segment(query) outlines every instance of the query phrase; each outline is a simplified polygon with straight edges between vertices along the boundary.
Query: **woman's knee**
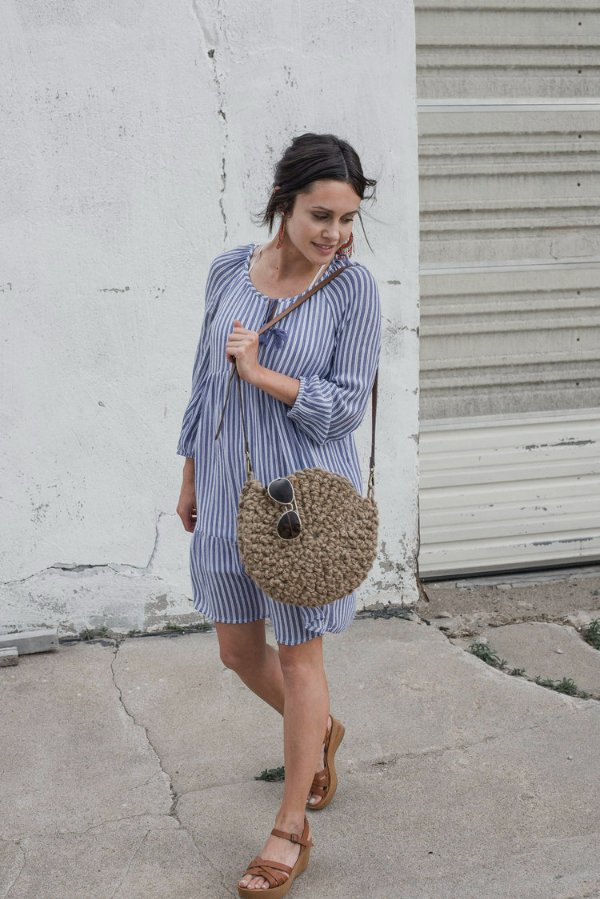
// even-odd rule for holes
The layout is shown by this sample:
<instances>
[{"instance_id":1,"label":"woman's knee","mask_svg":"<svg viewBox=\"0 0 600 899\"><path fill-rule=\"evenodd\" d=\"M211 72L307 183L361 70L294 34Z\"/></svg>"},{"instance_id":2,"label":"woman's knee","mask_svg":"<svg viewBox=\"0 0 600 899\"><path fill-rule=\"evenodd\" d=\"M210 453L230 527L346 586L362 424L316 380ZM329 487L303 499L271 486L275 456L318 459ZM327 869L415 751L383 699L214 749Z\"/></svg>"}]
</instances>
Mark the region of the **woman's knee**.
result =
<instances>
[{"instance_id":1,"label":"woman's knee","mask_svg":"<svg viewBox=\"0 0 600 899\"><path fill-rule=\"evenodd\" d=\"M285 679L313 678L315 674L322 674L323 667L322 637L319 636L294 646L279 644L279 655L282 672Z\"/></svg>"},{"instance_id":2,"label":"woman's knee","mask_svg":"<svg viewBox=\"0 0 600 899\"><path fill-rule=\"evenodd\" d=\"M264 619L244 624L229 624L215 623L219 642L219 650L220 658L224 666L235 671L242 671L259 664L266 654L267 648L264 624Z\"/></svg>"},{"instance_id":3,"label":"woman's knee","mask_svg":"<svg viewBox=\"0 0 600 899\"><path fill-rule=\"evenodd\" d=\"M220 659L223 665L227 668L237 672L243 672L249 669L255 668L261 664L265 654L265 650L258 647L241 647L233 645L227 645L225 646L220 646Z\"/></svg>"}]
</instances>

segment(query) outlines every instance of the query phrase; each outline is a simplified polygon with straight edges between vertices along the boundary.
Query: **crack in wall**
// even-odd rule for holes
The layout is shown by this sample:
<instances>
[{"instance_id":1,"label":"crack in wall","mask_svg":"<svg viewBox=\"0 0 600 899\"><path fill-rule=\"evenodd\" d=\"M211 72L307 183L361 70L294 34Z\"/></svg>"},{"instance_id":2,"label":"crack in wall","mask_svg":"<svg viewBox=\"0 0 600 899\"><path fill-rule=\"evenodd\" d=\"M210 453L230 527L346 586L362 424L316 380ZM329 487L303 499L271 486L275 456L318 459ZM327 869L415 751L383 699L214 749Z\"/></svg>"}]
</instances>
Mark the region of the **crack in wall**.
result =
<instances>
[{"instance_id":1,"label":"crack in wall","mask_svg":"<svg viewBox=\"0 0 600 899\"><path fill-rule=\"evenodd\" d=\"M142 570L146 572L150 572L151 568L155 555L157 551L159 539L159 524L162 517L168 513L159 510L155 523L155 537L154 544L151 551L148 561Z\"/></svg>"},{"instance_id":2,"label":"crack in wall","mask_svg":"<svg viewBox=\"0 0 600 899\"><path fill-rule=\"evenodd\" d=\"M110 569L116 573L125 575L129 572L141 573L152 573L152 565L158 548L159 538L159 525L162 517L176 514L159 511L155 523L155 532L153 544L148 560L144 565L135 565L131 563L117 563L113 562L101 563L71 563L57 562L45 567L22 578L0 582L0 586L14 586L22 584L47 572L54 570L75 574L94 569ZM159 580L164 580L157 575L153 575Z\"/></svg>"},{"instance_id":3,"label":"crack in wall","mask_svg":"<svg viewBox=\"0 0 600 899\"><path fill-rule=\"evenodd\" d=\"M199 0L191 0L192 13L199 24L202 32L212 80L216 88L217 104L217 112L223 135L220 169L220 175L221 183L219 199L219 207L224 227L223 245L226 249L228 240L228 230L227 215L225 205L225 194L227 183L227 170L226 166L229 135L227 116L225 110L225 93L217 62L218 58L217 49L223 48L224 42L219 40L224 31L225 16L223 12L221 0L217 0L216 11L215 33L212 34L205 19L203 18Z\"/></svg>"}]
</instances>

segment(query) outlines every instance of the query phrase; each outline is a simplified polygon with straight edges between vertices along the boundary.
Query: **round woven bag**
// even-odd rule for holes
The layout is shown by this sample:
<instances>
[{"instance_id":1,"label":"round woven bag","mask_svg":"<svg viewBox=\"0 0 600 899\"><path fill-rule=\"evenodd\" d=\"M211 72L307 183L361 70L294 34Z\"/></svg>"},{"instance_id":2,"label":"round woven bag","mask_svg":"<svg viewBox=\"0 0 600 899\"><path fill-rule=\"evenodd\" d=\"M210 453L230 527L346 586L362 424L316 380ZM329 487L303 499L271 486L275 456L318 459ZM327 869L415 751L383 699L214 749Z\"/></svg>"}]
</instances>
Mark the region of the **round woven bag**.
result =
<instances>
[{"instance_id":1,"label":"round woven bag","mask_svg":"<svg viewBox=\"0 0 600 899\"><path fill-rule=\"evenodd\" d=\"M301 525L300 535L292 539L282 539L277 532L277 524L283 509L269 497L265 486L255 478L248 478L241 489L237 521L237 538L241 559L248 574L272 598L284 603L306 606L319 606L349 594L364 581L376 557L378 537L378 509L374 498L361 496L346 477L319 468L301 469L288 477L293 486Z\"/></svg>"}]
</instances>

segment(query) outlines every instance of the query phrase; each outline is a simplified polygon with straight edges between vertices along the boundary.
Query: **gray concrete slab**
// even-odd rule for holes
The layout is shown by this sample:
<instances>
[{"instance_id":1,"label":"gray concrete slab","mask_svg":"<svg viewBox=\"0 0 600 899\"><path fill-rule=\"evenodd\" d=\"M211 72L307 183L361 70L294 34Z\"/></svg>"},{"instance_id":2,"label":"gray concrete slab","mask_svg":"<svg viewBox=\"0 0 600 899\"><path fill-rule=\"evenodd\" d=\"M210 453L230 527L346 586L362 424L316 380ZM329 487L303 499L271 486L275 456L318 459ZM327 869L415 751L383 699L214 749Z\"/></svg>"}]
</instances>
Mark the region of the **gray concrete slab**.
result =
<instances>
[{"instance_id":1,"label":"gray concrete slab","mask_svg":"<svg viewBox=\"0 0 600 899\"><path fill-rule=\"evenodd\" d=\"M348 724L343 763L349 768L366 760L385 761L399 751L399 737L404 755L432 752L501 734L508 725L527 727L556 713L557 694L523 680L516 682L450 643L435 628L400 620L356 620L346 635L329 635L324 639L332 710ZM113 667L126 706L137 722L143 723L178 793L219 784L244 782L266 768L282 765L282 718L247 688L233 672L225 668L219 660L216 633L199 635L124 641ZM459 698L465 682L469 684L468 702ZM557 702L569 705L572 700L561 696Z\"/></svg>"},{"instance_id":2,"label":"gray concrete slab","mask_svg":"<svg viewBox=\"0 0 600 899\"><path fill-rule=\"evenodd\" d=\"M399 758L388 766L365 761L360 769L345 774L333 807L325 815L310 815L314 843L310 865L294 893L307 899L370 896L380 899L450 899L489 899L569 897L589 895L590 882L600 891L600 862L597 851L599 786L594 772L600 728L598 708L562 708L553 721L437 753ZM234 883L242 872L239 863L258 849L255 833L267 834L282 789L279 784L246 784L190 792L181 799L178 815L224 874L226 882ZM580 780L582 769L589 772L584 790ZM236 830L228 813L235 808ZM561 880L567 878L570 890L564 891ZM235 842L237 852L223 850Z\"/></svg>"},{"instance_id":3,"label":"gray concrete slab","mask_svg":"<svg viewBox=\"0 0 600 899\"><path fill-rule=\"evenodd\" d=\"M224 894L221 874L201 857L189 833L172 818L164 817L143 816L132 819L125 819L83 831L24 837L16 844L0 844L0 895L12 899L94 899L98 897L120 899L178 899L192 896L208 899Z\"/></svg>"},{"instance_id":4,"label":"gray concrete slab","mask_svg":"<svg viewBox=\"0 0 600 899\"><path fill-rule=\"evenodd\" d=\"M219 658L216 632L210 632L172 637L157 637L128 640L122 643L114 664L115 679L121 690L124 704L137 721L144 724L166 770L170 771L174 789L179 792L230 782L243 782L266 768L281 764L282 718L247 688L233 671L225 668Z\"/></svg>"},{"instance_id":5,"label":"gray concrete slab","mask_svg":"<svg viewBox=\"0 0 600 899\"><path fill-rule=\"evenodd\" d=\"M578 688L600 699L600 652L585 642L573 627L553 623L535 622L523 622L505 626L484 628L479 636L486 639L489 646L511 667L524 669L529 678L541 677L559 681L563 678L572 678ZM467 646L470 641L459 641Z\"/></svg>"},{"instance_id":6,"label":"gray concrete slab","mask_svg":"<svg viewBox=\"0 0 600 899\"><path fill-rule=\"evenodd\" d=\"M55 628L40 628L24 631L14 631L10 633L0 634L0 648L9 647L17 647L19 655L31 654L35 653L51 651L57 651L59 647L59 641L58 630Z\"/></svg>"},{"instance_id":7,"label":"gray concrete slab","mask_svg":"<svg viewBox=\"0 0 600 899\"><path fill-rule=\"evenodd\" d=\"M18 665L18 648L15 646L8 646L0 649L0 667L9 667Z\"/></svg>"},{"instance_id":8,"label":"gray concrete slab","mask_svg":"<svg viewBox=\"0 0 600 899\"><path fill-rule=\"evenodd\" d=\"M600 703L566 696L495 670L451 642L437 629L412 620L357 620L346 633L324 638L333 710L348 728L336 762L341 783L335 801L325 812L311 814L315 845L309 867L290 893L308 899L365 896L410 899L570 899L600 895L600 786L596 768L600 739ZM1 743L0 895L9 899L142 897L236 897L235 884L268 835L283 785L253 780L262 769L282 764L281 717L253 694L219 661L216 634L212 633L124 640L118 648L100 643L62 646L59 652L24 657L17 668L0 670Z\"/></svg>"},{"instance_id":9,"label":"gray concrete slab","mask_svg":"<svg viewBox=\"0 0 600 899\"><path fill-rule=\"evenodd\" d=\"M2 670L0 678L0 707L2 711L2 730L0 739L2 814L0 821L0 838L18 839L33 832L39 835L54 834L58 831L79 832L102 823L130 816L167 814L171 804L169 781L142 727L134 722L121 703L111 668L115 653L112 646L81 643L54 652L23 656L17 669Z\"/></svg>"},{"instance_id":10,"label":"gray concrete slab","mask_svg":"<svg viewBox=\"0 0 600 899\"><path fill-rule=\"evenodd\" d=\"M482 627L490 625L498 626L520 621L535 620L574 623L579 620L586 624L593 618L600 618L600 564L560 569L432 581L424 583L424 595L415 606L415 611L424 618L433 620L443 615L453 619L454 631L458 636L478 633Z\"/></svg>"}]
</instances>

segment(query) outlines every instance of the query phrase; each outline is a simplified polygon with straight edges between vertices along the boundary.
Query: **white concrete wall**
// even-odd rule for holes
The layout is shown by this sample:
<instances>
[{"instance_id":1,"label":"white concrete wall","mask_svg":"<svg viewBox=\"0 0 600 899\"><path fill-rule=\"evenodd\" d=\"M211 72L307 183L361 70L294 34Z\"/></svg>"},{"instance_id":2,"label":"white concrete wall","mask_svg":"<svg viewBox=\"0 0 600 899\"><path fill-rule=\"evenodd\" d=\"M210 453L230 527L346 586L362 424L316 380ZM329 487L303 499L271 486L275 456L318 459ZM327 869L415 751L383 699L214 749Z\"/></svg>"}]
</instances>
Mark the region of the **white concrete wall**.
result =
<instances>
[{"instance_id":1,"label":"white concrete wall","mask_svg":"<svg viewBox=\"0 0 600 899\"><path fill-rule=\"evenodd\" d=\"M203 308L203 286L209 261L220 250L263 237L249 216L262 206L271 184L273 164L292 136L307 130L336 132L357 146L367 174L380 178L379 200L366 220L374 256L359 238L359 256L380 280L385 319L376 494L381 510L381 555L361 593L362 603L416 600L418 375L418 197L413 4L407 0L385 0L376 10L352 1L328 9L314 0L287 2L109 0L55 4L38 0L9 0L0 8L2 175L0 186L3 363L1 424L2 512L0 628L59 625L64 632L105 625L118 630L154 628L169 620L195 621L187 563L189 539L175 512L183 460L175 452ZM368 420L358 435L367 473Z\"/></svg>"}]
</instances>

